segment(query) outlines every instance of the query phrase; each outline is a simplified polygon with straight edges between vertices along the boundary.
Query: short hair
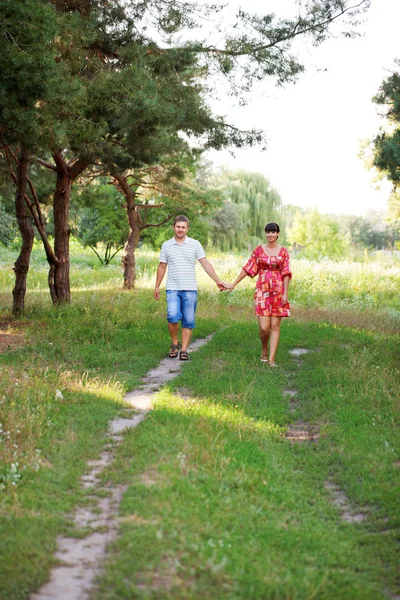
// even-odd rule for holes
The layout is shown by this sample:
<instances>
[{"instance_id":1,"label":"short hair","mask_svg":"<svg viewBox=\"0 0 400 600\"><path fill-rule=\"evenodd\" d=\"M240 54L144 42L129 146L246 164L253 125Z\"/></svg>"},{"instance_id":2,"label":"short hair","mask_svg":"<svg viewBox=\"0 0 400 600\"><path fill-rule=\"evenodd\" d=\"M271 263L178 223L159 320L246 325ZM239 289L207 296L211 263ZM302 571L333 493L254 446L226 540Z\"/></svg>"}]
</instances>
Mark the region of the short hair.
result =
<instances>
[{"instance_id":1,"label":"short hair","mask_svg":"<svg viewBox=\"0 0 400 600\"><path fill-rule=\"evenodd\" d=\"M178 222L186 222L189 227L189 219L184 215L179 215L174 218L173 225L174 225Z\"/></svg>"},{"instance_id":2,"label":"short hair","mask_svg":"<svg viewBox=\"0 0 400 600\"><path fill-rule=\"evenodd\" d=\"M280 231L279 225L277 223L273 222L266 224L264 231L267 233L268 232L275 232L279 233Z\"/></svg>"}]
</instances>

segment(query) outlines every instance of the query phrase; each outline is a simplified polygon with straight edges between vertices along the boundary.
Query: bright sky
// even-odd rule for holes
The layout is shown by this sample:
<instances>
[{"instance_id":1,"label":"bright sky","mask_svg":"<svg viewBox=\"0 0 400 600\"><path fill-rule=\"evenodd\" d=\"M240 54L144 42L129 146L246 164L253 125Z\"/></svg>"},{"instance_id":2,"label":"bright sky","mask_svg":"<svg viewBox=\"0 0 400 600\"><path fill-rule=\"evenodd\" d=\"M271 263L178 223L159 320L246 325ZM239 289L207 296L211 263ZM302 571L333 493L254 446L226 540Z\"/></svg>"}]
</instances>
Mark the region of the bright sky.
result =
<instances>
[{"instance_id":1,"label":"bright sky","mask_svg":"<svg viewBox=\"0 0 400 600\"><path fill-rule=\"evenodd\" d=\"M305 74L301 75L297 84L277 89L266 83L253 91L251 101L246 107L231 106L231 99L226 98L218 104L212 104L215 111L226 116L229 121L242 128L260 127L266 131L269 141L266 153L256 149L237 151L234 158L227 152L209 152L208 157L214 164L263 173L280 193L284 203L306 207L316 207L322 212L363 215L367 210L385 210L391 185L383 181L380 190L375 189L372 172L365 169L363 162L358 156L361 140L373 137L383 123L371 99L377 92L382 81L394 67L394 58L400 58L400 0L372 0L372 5L360 30L366 34L361 38L329 40L318 48L309 48ZM293 0L246 0L244 8L248 11L281 13L279 9Z\"/></svg>"}]
</instances>

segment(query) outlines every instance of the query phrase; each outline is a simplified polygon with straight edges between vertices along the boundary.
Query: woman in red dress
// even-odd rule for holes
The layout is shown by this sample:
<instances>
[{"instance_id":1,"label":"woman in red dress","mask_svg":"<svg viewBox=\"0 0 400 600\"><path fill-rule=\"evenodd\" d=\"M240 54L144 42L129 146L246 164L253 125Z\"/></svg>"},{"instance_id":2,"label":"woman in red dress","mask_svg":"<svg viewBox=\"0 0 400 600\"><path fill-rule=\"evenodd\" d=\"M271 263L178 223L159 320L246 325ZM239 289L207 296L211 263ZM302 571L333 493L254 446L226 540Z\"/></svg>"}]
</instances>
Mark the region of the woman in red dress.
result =
<instances>
[{"instance_id":1,"label":"woman in red dress","mask_svg":"<svg viewBox=\"0 0 400 600\"><path fill-rule=\"evenodd\" d=\"M272 367L276 367L275 357L279 342L281 318L290 316L290 306L288 300L288 287L292 274L290 270L289 255L285 247L277 245L278 235L280 230L277 223L268 223L265 228L267 243L257 246L233 284L227 287L231 292L237 284L247 276L254 277L258 275L254 297L255 305L255 313L258 317L260 337L262 345L261 361ZM269 343L269 357L268 354L268 341Z\"/></svg>"}]
</instances>

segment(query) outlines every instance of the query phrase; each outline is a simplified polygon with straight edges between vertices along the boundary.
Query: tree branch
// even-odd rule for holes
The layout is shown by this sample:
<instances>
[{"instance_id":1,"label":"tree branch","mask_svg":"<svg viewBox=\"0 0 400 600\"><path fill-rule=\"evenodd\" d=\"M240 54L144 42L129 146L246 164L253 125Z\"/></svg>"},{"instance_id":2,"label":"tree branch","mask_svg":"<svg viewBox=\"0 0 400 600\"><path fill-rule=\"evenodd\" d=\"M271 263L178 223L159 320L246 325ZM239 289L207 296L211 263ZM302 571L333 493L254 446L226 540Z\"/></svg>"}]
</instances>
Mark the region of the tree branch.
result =
<instances>
[{"instance_id":1,"label":"tree branch","mask_svg":"<svg viewBox=\"0 0 400 600\"><path fill-rule=\"evenodd\" d=\"M141 231L142 230L149 227L159 227L164 224L166 223L173 218L173 216L175 215L171 214L170 215L160 222L161 223L155 224L146 224L141 227Z\"/></svg>"},{"instance_id":2,"label":"tree branch","mask_svg":"<svg viewBox=\"0 0 400 600\"><path fill-rule=\"evenodd\" d=\"M323 27L335 21L351 10L355 10L367 2L367 0L361 0L358 4L344 8L340 12L335 15L325 19L318 23L299 29L297 29L299 24L298 21L291 32L267 44L261 45L254 45L249 52L249 48L238 51L222 49L211 46L207 47L195 46L191 49L196 52L226 55L234 57L248 55L267 50L292 39Z\"/></svg>"},{"instance_id":3,"label":"tree branch","mask_svg":"<svg viewBox=\"0 0 400 600\"><path fill-rule=\"evenodd\" d=\"M34 160L39 164L43 166L56 172L57 170L56 166L53 164L38 157L34 157Z\"/></svg>"}]
</instances>

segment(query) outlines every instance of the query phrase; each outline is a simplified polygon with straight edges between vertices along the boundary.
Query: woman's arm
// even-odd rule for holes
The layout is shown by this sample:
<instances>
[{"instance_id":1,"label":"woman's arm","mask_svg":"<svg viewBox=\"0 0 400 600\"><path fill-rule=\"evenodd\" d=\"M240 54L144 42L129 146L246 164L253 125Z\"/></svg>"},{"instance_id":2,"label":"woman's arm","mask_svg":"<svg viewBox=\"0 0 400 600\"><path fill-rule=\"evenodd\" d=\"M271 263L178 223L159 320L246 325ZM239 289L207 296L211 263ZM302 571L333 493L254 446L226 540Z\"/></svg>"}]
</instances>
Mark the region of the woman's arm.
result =
<instances>
[{"instance_id":1,"label":"woman's arm","mask_svg":"<svg viewBox=\"0 0 400 600\"><path fill-rule=\"evenodd\" d=\"M246 271L244 271L243 268L234 282L233 284L227 284L226 286L228 290L228 291L232 291L237 284L244 279L247 275Z\"/></svg>"},{"instance_id":2,"label":"woman's arm","mask_svg":"<svg viewBox=\"0 0 400 600\"><path fill-rule=\"evenodd\" d=\"M290 280L290 276L289 275L285 275L283 278L283 283L284 289L282 299L282 304L286 304L288 301L288 289Z\"/></svg>"}]
</instances>

